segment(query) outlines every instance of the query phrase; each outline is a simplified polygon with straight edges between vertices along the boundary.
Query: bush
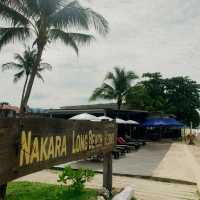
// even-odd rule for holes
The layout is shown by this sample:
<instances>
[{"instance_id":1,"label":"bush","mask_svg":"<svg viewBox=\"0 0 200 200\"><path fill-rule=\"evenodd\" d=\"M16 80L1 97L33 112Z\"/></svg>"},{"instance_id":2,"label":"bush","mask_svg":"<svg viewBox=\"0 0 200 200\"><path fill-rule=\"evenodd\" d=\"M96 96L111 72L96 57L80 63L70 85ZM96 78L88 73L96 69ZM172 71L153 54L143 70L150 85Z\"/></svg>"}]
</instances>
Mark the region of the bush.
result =
<instances>
[{"instance_id":1,"label":"bush","mask_svg":"<svg viewBox=\"0 0 200 200\"><path fill-rule=\"evenodd\" d=\"M87 169L83 169L83 168L76 170L73 169L69 166L68 166L64 168L62 173L59 176L58 182L61 182L65 184L69 184L69 189L76 191L82 191L84 188L86 181L90 180L90 178L94 177L95 173L91 170Z\"/></svg>"},{"instance_id":2,"label":"bush","mask_svg":"<svg viewBox=\"0 0 200 200\"><path fill-rule=\"evenodd\" d=\"M83 192L77 192L72 190L68 190L68 187L58 185L46 184L42 183L22 182L12 182L8 184L8 188L7 193L6 200L92 200L97 199L97 191L93 189L86 189L85 188Z\"/></svg>"}]
</instances>

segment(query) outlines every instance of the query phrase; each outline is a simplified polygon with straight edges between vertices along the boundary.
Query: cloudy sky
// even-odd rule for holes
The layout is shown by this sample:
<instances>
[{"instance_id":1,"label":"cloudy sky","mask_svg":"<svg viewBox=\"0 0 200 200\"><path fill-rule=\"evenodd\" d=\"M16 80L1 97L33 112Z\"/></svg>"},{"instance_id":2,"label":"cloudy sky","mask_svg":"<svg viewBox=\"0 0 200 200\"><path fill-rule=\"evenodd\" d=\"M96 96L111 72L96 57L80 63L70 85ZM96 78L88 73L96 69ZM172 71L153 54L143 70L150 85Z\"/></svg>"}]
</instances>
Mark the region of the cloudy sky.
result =
<instances>
[{"instance_id":1,"label":"cloudy sky","mask_svg":"<svg viewBox=\"0 0 200 200\"><path fill-rule=\"evenodd\" d=\"M45 84L38 80L35 83L29 104L33 107L49 107L54 108L66 105L87 104L88 98L95 87L99 86L102 82L106 72L111 71L115 65L126 67L127 70L133 70L139 75L145 72L151 72L160 71L165 77L178 76L176 75L189 76L196 81L200 81L200 0L98 0L82 0L83 4L93 8L104 16L108 21L110 25L110 34L105 38L97 38L97 41L88 47L81 47L79 56L78 58L72 49L65 47L59 43L49 46L44 55L44 60L53 66L53 71L43 73L45 80ZM17 84L13 84L12 80L13 72L0 72L0 101L6 101L15 105L19 104L23 80ZM13 59L14 53L23 51L23 45L16 43L6 46L0 53L0 65Z\"/></svg>"}]
</instances>

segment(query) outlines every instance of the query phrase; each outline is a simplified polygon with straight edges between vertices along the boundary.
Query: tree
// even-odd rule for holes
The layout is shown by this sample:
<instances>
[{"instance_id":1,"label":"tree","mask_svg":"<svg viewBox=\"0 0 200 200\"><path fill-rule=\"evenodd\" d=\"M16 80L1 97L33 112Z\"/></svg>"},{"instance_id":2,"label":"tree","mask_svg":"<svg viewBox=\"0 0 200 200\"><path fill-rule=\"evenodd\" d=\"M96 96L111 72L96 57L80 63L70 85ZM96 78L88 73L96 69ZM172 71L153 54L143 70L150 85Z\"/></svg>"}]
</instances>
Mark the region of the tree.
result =
<instances>
[{"instance_id":1,"label":"tree","mask_svg":"<svg viewBox=\"0 0 200 200\"><path fill-rule=\"evenodd\" d=\"M183 122L189 126L191 121L192 122L194 127L198 125L200 120L200 119L199 115L197 111L200 107L200 93L199 95L200 90L200 86L197 82L192 80L188 77L174 77L169 79L165 79L166 91L166 95L167 103L164 108L165 108L165 112L175 114L179 120L183 121Z\"/></svg>"},{"instance_id":2,"label":"tree","mask_svg":"<svg viewBox=\"0 0 200 200\"><path fill-rule=\"evenodd\" d=\"M93 101L97 99L101 99L116 100L117 102L118 110L122 109L121 108L122 103L126 100L126 97L132 86L132 81L133 81L139 77L132 71L125 71L125 69L124 68L116 67L114 69L114 74L113 72L109 72L106 76L104 80L104 83L99 87L95 89L91 97L90 98L91 101Z\"/></svg>"},{"instance_id":3,"label":"tree","mask_svg":"<svg viewBox=\"0 0 200 200\"><path fill-rule=\"evenodd\" d=\"M150 107L155 111L159 111L163 109L163 105L167 102L164 101L166 100L165 95L165 81L162 77L161 73L157 72L153 73L145 73L141 76L147 80L142 81L142 83L144 86L147 92L147 94L151 99L149 107Z\"/></svg>"},{"instance_id":4,"label":"tree","mask_svg":"<svg viewBox=\"0 0 200 200\"><path fill-rule=\"evenodd\" d=\"M140 80L136 86L132 87L130 92L128 96L127 97L127 103L129 107L133 108L137 108L144 109L150 111L162 111L164 106L166 102L165 93L165 81L162 77L162 75L158 72L154 72L156 73L144 73L141 77L145 79L141 81Z\"/></svg>"},{"instance_id":5,"label":"tree","mask_svg":"<svg viewBox=\"0 0 200 200\"><path fill-rule=\"evenodd\" d=\"M200 90L200 86L197 82L192 80L188 77L182 77L162 78L162 75L157 72L155 73L146 73L142 76L148 79L140 81L137 85L132 88L127 97L127 103L130 108L141 108L150 111L157 111L168 114L172 114L176 116L178 120L182 121L184 123L189 126L191 121L195 127L198 125L200 121L199 115L197 111L200 107L200 96L199 94Z\"/></svg>"},{"instance_id":6,"label":"tree","mask_svg":"<svg viewBox=\"0 0 200 200\"><path fill-rule=\"evenodd\" d=\"M25 90L26 92L27 84L34 66L35 61L37 53L36 54L36 50L32 50L29 48L28 48L24 51L23 55L17 54L15 54L15 57L14 57L17 62L9 62L2 65L2 71L13 69L18 71L14 76L13 82L16 83L20 80L25 76L25 80L22 92L21 101L21 105L24 98ZM41 72L47 69L47 70L51 70L52 68L52 66L50 64L41 62L39 67L37 70L36 76L43 81L44 81L43 76L42 78Z\"/></svg>"},{"instance_id":7,"label":"tree","mask_svg":"<svg viewBox=\"0 0 200 200\"><path fill-rule=\"evenodd\" d=\"M154 110L153 105L153 99L149 96L148 91L143 84L139 83L136 84L136 85L132 87L126 97L126 103L129 108L134 109L140 109L147 110L151 111Z\"/></svg>"},{"instance_id":8,"label":"tree","mask_svg":"<svg viewBox=\"0 0 200 200\"><path fill-rule=\"evenodd\" d=\"M95 38L87 32L92 28L97 31L101 35L106 35L108 32L108 23L105 18L91 9L82 7L77 1L71 1L57 0L4 0L0 2L0 15L6 22L10 22L10 27L0 27L0 48L14 40L25 41L29 38L33 38L33 46L36 47L37 52L35 61L30 76L24 96L21 107L22 108L26 107L30 96L35 77L37 73L45 47L52 42L59 40L68 46L71 46L76 52L78 55L78 48L80 44L88 44Z\"/></svg>"}]
</instances>

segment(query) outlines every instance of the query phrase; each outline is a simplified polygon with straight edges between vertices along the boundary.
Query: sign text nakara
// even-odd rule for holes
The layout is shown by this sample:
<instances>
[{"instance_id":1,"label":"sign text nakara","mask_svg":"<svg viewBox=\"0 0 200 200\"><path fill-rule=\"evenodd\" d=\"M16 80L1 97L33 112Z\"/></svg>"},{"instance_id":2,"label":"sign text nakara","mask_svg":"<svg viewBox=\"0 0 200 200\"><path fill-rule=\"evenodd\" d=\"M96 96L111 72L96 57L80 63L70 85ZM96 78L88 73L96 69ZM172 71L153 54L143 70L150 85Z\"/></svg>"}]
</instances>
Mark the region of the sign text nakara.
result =
<instances>
[{"instance_id":1,"label":"sign text nakara","mask_svg":"<svg viewBox=\"0 0 200 200\"><path fill-rule=\"evenodd\" d=\"M70 138L67 134L62 136L57 135L44 137L32 137L32 132L30 131L26 132L22 131L21 135L21 139L20 162L20 166L29 165L34 163L35 162L48 161L46 160L55 159L61 157L67 157L67 155L71 152L68 152L69 149L67 145L70 143ZM94 134L91 129L90 131L89 129L88 133L81 134L77 134L73 130L72 137L72 151L71 149L72 154L81 153L81 152L90 151L94 149L101 148L112 145L114 145L115 136L114 133L109 133L103 136L102 134Z\"/></svg>"}]
</instances>

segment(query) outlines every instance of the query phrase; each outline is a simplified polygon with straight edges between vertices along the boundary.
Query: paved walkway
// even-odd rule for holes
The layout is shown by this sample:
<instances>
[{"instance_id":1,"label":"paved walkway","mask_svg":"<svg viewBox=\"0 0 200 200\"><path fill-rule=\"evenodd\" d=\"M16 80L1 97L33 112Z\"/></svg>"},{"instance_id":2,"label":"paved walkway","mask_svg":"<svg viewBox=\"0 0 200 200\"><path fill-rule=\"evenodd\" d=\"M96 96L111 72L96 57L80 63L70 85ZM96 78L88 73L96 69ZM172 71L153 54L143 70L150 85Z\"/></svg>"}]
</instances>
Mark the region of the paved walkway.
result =
<instances>
[{"instance_id":1,"label":"paved walkway","mask_svg":"<svg viewBox=\"0 0 200 200\"><path fill-rule=\"evenodd\" d=\"M114 173L123 175L127 174L132 175L137 175L159 177L164 178L175 179L197 183L197 185L189 185L173 183L168 183L136 178L131 178L123 176L114 176L113 182L113 186L117 188L122 188L127 185L134 185L136 196L140 200L179 200L183 199L198 200L196 193L198 188L200 192L200 146L191 146L179 143L149 143L138 151L131 153L120 159L113 162ZM57 184L57 172L48 170L46 170L18 179L22 180ZM71 163L69 164L75 168L83 167L90 168L97 171L102 171L102 164L96 162L83 161ZM102 183L102 175L95 175L94 179L86 185L89 187L101 187Z\"/></svg>"},{"instance_id":2,"label":"paved walkway","mask_svg":"<svg viewBox=\"0 0 200 200\"><path fill-rule=\"evenodd\" d=\"M187 200L185 199L192 200L198 200L196 192L198 187L194 186L181 184L169 183L147 180L135 178L123 177L118 176L114 176L113 179L113 187L118 188L122 188L128 185L132 185L135 189L135 195L138 199L139 200ZM43 171L32 174L19 179L16 181L27 181L40 182L52 184L58 184L57 181L58 173L57 171L47 170L43 170ZM87 187L94 188L101 188L102 184L102 175L99 174L94 177L95 178L88 183L87 182Z\"/></svg>"},{"instance_id":3,"label":"paved walkway","mask_svg":"<svg viewBox=\"0 0 200 200\"><path fill-rule=\"evenodd\" d=\"M192 167L195 161L191 161L191 156L188 152L188 146L180 143L160 143L153 142L155 143L149 143L137 151L128 154L124 157L113 161L113 172L117 174L122 174L137 175L159 177L173 179L175 179L192 182L196 182L195 174ZM85 161L77 162L69 165L75 168L85 167L86 168L90 168L96 171L102 171L102 164L97 162ZM66 164L59 166L62 167ZM198 151L200 153L200 147ZM199 159L200 161L200 154Z\"/></svg>"}]
</instances>

